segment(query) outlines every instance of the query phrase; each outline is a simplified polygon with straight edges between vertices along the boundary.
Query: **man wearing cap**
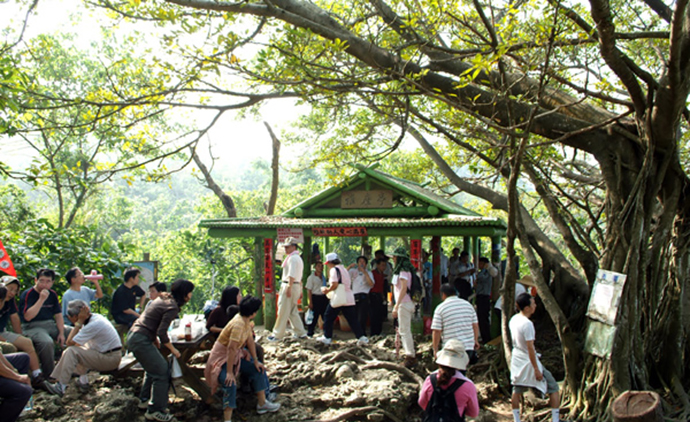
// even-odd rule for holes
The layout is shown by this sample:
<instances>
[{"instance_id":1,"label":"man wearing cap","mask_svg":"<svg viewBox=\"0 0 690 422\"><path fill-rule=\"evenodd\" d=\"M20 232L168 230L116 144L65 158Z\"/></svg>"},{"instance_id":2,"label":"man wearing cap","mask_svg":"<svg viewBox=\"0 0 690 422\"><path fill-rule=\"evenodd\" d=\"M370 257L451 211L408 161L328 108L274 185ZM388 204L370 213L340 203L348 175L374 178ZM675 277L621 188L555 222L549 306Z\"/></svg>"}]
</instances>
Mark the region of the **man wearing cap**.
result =
<instances>
[{"instance_id":1,"label":"man wearing cap","mask_svg":"<svg viewBox=\"0 0 690 422\"><path fill-rule=\"evenodd\" d=\"M476 360L476 351L480 347L478 339L479 331L477 316L474 309L470 303L463 299L459 298L455 295L455 288L449 283L442 284L440 290L443 302L437 306L434 313L431 326L432 332L432 347L434 356L437 356L441 339L445 345L449 340L453 339L461 341L465 346L466 352L472 363Z\"/></svg>"},{"instance_id":2,"label":"man wearing cap","mask_svg":"<svg viewBox=\"0 0 690 422\"><path fill-rule=\"evenodd\" d=\"M9 276L5 276L1 279L2 285L6 290L4 301L0 297L0 341L4 341L10 343L19 351L28 354L31 379L34 387L41 387L44 381L44 377L39 365L39 361L32 340L22 335L22 331L21 322L18 313L15 298L20 288L19 280L15 277ZM9 321L12 325L13 333L5 330Z\"/></svg>"},{"instance_id":3,"label":"man wearing cap","mask_svg":"<svg viewBox=\"0 0 690 422\"><path fill-rule=\"evenodd\" d=\"M39 269L36 274L35 285L22 293L20 297L19 310L23 333L33 341L44 374L51 374L54 368L54 340L63 347L65 342L65 333L69 334L70 327L65 327L58 295L52 288L56 272L50 269Z\"/></svg>"},{"instance_id":4,"label":"man wearing cap","mask_svg":"<svg viewBox=\"0 0 690 422\"><path fill-rule=\"evenodd\" d=\"M268 337L269 341L281 340L285 336L288 320L294 331L293 335L298 338L304 338L307 334L298 311L298 302L301 296L301 283L304 265L297 248L297 240L292 237L288 237L283 244L286 254L282 264L282 274L277 315L272 336Z\"/></svg>"},{"instance_id":5,"label":"man wearing cap","mask_svg":"<svg viewBox=\"0 0 690 422\"><path fill-rule=\"evenodd\" d=\"M86 374L89 369L99 371L111 371L117 369L120 363L122 344L118 333L108 319L98 314L92 314L87 303L82 300L78 299L70 302L67 307L67 317L74 326L66 340L67 348L50 376L58 381L54 384L46 383L46 387L49 393L62 396L71 378L73 373L80 375L76 385L82 391L88 390L88 378Z\"/></svg>"}]
</instances>

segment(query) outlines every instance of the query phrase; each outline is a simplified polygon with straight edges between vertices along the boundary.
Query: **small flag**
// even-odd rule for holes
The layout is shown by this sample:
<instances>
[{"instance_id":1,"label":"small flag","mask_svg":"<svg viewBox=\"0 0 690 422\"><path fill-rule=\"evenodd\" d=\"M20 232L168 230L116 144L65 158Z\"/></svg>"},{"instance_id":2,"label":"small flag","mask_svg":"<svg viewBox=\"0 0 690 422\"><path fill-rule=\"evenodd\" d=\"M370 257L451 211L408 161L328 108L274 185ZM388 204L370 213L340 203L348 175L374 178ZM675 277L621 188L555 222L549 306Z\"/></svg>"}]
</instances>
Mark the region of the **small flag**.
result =
<instances>
[{"instance_id":1,"label":"small flag","mask_svg":"<svg viewBox=\"0 0 690 422\"><path fill-rule=\"evenodd\" d=\"M15 270L12 262L1 240L0 241L0 271L4 271L6 273L15 277L17 277L17 274Z\"/></svg>"}]
</instances>

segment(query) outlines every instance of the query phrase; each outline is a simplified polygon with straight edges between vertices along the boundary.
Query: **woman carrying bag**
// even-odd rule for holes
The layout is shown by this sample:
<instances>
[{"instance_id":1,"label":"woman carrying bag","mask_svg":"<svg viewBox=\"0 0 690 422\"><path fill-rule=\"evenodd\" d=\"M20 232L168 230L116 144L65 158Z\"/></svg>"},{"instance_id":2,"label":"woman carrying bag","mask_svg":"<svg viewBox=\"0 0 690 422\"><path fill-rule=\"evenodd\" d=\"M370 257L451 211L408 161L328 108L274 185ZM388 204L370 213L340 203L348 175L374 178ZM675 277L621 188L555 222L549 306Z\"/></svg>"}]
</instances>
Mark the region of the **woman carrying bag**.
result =
<instances>
[{"instance_id":1,"label":"woman carrying bag","mask_svg":"<svg viewBox=\"0 0 690 422\"><path fill-rule=\"evenodd\" d=\"M323 329L325 334L316 340L325 344L330 345L332 341L333 327L336 318L341 312L347 321L356 337L358 345L364 344L368 344L368 339L358 321L354 295L352 291L352 282L349 274L336 253L330 253L326 255L326 260L325 264L328 268L328 287L322 287L322 292L329 297L330 301L325 312Z\"/></svg>"}]
</instances>

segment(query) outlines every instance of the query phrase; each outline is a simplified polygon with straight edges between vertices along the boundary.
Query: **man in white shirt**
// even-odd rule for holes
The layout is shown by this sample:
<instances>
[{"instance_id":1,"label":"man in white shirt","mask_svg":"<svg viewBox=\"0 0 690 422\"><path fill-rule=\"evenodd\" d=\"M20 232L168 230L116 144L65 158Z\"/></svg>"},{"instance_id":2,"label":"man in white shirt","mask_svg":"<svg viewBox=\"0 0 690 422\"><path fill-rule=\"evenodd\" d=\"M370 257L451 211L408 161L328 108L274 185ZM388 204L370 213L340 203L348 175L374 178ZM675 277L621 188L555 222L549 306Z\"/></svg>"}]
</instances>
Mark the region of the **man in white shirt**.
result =
<instances>
[{"instance_id":1,"label":"man in white shirt","mask_svg":"<svg viewBox=\"0 0 690 422\"><path fill-rule=\"evenodd\" d=\"M513 344L511 363L511 382L513 389L511 400L514 422L520 422L520 403L522 394L531 387L543 394L548 394L552 417L552 422L559 422L560 393L558 384L552 374L544 368L539 360L534 347L535 335L534 325L529 319L537 308L534 298L528 293L522 293L516 298L516 303L520 312L514 315L509 322L510 331Z\"/></svg>"},{"instance_id":2,"label":"man in white shirt","mask_svg":"<svg viewBox=\"0 0 690 422\"><path fill-rule=\"evenodd\" d=\"M356 263L350 265L348 269L352 283L352 288L355 299L357 316L358 320L366 336L366 328L369 315L369 309L370 305L369 298L369 292L374 285L374 280L373 273L367 269L368 260L364 255L357 258Z\"/></svg>"},{"instance_id":3,"label":"man in white shirt","mask_svg":"<svg viewBox=\"0 0 690 422\"><path fill-rule=\"evenodd\" d=\"M282 273L277 315L272 335L268 337L268 341L275 341L283 339L286 334L287 324L290 323L294 331L293 336L297 338L303 338L307 336L307 332L304 326L298 310L298 302L301 297L302 290L301 287L304 265L297 248L298 243L296 239L292 237L288 237L283 244L286 254L282 264Z\"/></svg>"},{"instance_id":4,"label":"man in white shirt","mask_svg":"<svg viewBox=\"0 0 690 422\"><path fill-rule=\"evenodd\" d=\"M458 275L455 280L455 286L460 298L468 300L472 293L474 284L476 269L470 259L470 255L467 251L463 251L460 255L458 269Z\"/></svg>"},{"instance_id":5,"label":"man in white shirt","mask_svg":"<svg viewBox=\"0 0 690 422\"><path fill-rule=\"evenodd\" d=\"M433 317L431 326L432 332L432 347L435 358L439 349L441 340L445 343L451 339L462 341L471 363L476 362L476 351L480 347L478 339L479 331L477 316L474 309L470 303L463 299L458 298L455 293L455 289L450 283L441 285L440 289L443 302L436 307Z\"/></svg>"},{"instance_id":6,"label":"man in white shirt","mask_svg":"<svg viewBox=\"0 0 690 422\"><path fill-rule=\"evenodd\" d=\"M88 378L86 374L88 370L105 371L111 371L118 368L122 356L121 352L122 346L119 335L108 319L98 314L92 314L87 303L81 300L73 300L68 304L67 311L68 318L74 325L66 341L67 347L51 375L59 382L54 384L46 383L46 387L49 393L62 396L74 372L80 375L76 385L83 391L88 389Z\"/></svg>"},{"instance_id":7,"label":"man in white shirt","mask_svg":"<svg viewBox=\"0 0 690 422\"><path fill-rule=\"evenodd\" d=\"M314 265L314 271L307 279L306 287L308 295L308 307L313 313L313 318L312 323L307 326L307 336L312 337L318 322L319 317L324 318L325 311L329 302L328 298L321 292L321 287L326 287L326 278L323 273L323 262L316 262Z\"/></svg>"}]
</instances>

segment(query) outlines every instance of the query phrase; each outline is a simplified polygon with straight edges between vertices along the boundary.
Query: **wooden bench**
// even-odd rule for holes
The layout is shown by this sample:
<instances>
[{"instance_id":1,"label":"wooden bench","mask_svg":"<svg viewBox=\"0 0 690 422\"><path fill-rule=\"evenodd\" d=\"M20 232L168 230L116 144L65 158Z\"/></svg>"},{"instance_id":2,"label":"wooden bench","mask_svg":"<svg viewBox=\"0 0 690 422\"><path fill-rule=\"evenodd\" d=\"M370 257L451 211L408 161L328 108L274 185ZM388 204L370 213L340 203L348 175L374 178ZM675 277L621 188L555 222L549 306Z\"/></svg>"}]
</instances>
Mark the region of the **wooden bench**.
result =
<instances>
[{"instance_id":1,"label":"wooden bench","mask_svg":"<svg viewBox=\"0 0 690 422\"><path fill-rule=\"evenodd\" d=\"M132 368L138 363L135 357L131 354L127 354L122 357L120 364L116 370L110 371L102 371L99 373L106 375L111 375L115 377L124 377L128 375L132 372Z\"/></svg>"}]
</instances>

